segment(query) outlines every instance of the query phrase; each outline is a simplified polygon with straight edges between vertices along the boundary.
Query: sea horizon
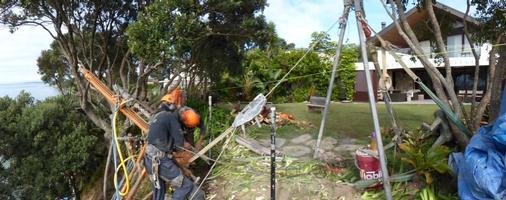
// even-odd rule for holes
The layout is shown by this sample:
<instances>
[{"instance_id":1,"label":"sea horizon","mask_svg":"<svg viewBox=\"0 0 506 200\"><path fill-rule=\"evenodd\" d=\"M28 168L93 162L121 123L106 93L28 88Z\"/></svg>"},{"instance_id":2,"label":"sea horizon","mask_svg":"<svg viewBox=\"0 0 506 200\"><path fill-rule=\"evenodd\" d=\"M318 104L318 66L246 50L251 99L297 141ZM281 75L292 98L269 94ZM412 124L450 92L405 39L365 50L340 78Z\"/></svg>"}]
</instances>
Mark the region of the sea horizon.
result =
<instances>
[{"instance_id":1,"label":"sea horizon","mask_svg":"<svg viewBox=\"0 0 506 200\"><path fill-rule=\"evenodd\" d=\"M23 90L29 93L37 100L43 100L49 97L56 96L60 93L57 89L41 81L25 81L23 82L12 82L0 83L0 97L4 97L7 96L11 98L16 98Z\"/></svg>"}]
</instances>

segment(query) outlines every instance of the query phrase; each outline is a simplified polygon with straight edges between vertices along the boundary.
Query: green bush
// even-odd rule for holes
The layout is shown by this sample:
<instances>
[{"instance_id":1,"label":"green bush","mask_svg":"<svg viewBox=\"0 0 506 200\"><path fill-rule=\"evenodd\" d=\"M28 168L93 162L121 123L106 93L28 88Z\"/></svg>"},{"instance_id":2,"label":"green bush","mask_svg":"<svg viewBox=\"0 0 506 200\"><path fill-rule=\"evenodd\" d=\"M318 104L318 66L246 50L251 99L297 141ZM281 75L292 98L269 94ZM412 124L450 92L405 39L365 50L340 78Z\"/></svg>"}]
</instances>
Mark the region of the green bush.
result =
<instances>
[{"instance_id":1,"label":"green bush","mask_svg":"<svg viewBox=\"0 0 506 200\"><path fill-rule=\"evenodd\" d=\"M237 100L248 101L259 93L266 93L272 89L287 72L292 71L286 78L275 90L271 95L271 99L275 102L285 103L290 102L299 102L307 100L311 95L322 96L326 96L330 76L335 52L335 46L329 41L320 41L322 43L317 49L306 54L307 49L294 49L286 50L280 49L263 51L258 48L250 50L243 61L242 67L244 72L241 76L230 76L225 73L220 82L215 85L213 90L219 91L218 95L228 100ZM357 46L351 45L345 45L341 51L340 62L334 83L333 100L338 100L345 99L352 100L354 92L355 76L355 67L354 63L358 60L358 50ZM315 40L326 39L325 35L314 34ZM299 63L297 67L290 71L296 63ZM304 55L306 57L298 62ZM339 94L341 90L345 94Z\"/></svg>"},{"instance_id":2,"label":"green bush","mask_svg":"<svg viewBox=\"0 0 506 200\"><path fill-rule=\"evenodd\" d=\"M307 88L297 88L293 91L292 95L295 102L300 102L307 101L309 98L309 89Z\"/></svg>"},{"instance_id":3,"label":"green bush","mask_svg":"<svg viewBox=\"0 0 506 200\"><path fill-rule=\"evenodd\" d=\"M211 133L208 135L216 136L220 134L228 128L233 122L233 118L229 110L219 107L213 105L212 112ZM187 103L188 106L196 110L201 117L205 120L207 126L209 126L208 118L209 114L208 105L206 102L202 101L197 98L189 97Z\"/></svg>"},{"instance_id":4,"label":"green bush","mask_svg":"<svg viewBox=\"0 0 506 200\"><path fill-rule=\"evenodd\" d=\"M358 50L356 46L354 45L351 45L343 47L342 52L340 58L340 65L338 69L337 74L338 78L342 81L342 86L344 89L346 99L352 101L353 99L355 80L355 64L354 64L358 59Z\"/></svg>"},{"instance_id":5,"label":"green bush","mask_svg":"<svg viewBox=\"0 0 506 200\"><path fill-rule=\"evenodd\" d=\"M103 134L86 116L79 108L79 104L76 98L71 96L58 96L35 102L29 94L22 92L15 100L7 97L0 98L0 129L2 133L0 140L0 156L9 162L9 167L0 169L1 182L0 187L1 193L5 199L45 199L78 196L82 190L84 185L94 173L97 168L97 164L105 152L105 145L101 141ZM9 187L2 186L7 183Z\"/></svg>"}]
</instances>

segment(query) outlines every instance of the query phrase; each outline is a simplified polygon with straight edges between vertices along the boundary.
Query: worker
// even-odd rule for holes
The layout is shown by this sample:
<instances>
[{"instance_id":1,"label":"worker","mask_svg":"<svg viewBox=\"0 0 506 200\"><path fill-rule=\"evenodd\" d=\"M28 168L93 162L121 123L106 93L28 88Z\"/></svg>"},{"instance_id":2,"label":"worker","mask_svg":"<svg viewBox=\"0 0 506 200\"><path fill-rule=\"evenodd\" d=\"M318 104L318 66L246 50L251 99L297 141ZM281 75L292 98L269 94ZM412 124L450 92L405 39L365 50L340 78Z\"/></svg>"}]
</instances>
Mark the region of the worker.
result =
<instances>
[{"instance_id":1,"label":"worker","mask_svg":"<svg viewBox=\"0 0 506 200\"><path fill-rule=\"evenodd\" d=\"M200 119L198 122L192 123L191 127L184 125L187 123L182 123L182 129L185 141L190 144L185 144L185 149L192 151L197 151L203 148L204 144L204 139L206 136L206 128L205 124L195 111L186 105L186 96L185 92L178 88L176 88L162 98L162 100L166 102L168 106L167 109L171 112L178 112L180 121L185 118L181 113L192 113L196 115L195 117ZM200 129L200 133L198 141L195 144L194 139L194 134L197 127ZM194 124L198 123L198 125Z\"/></svg>"},{"instance_id":2,"label":"worker","mask_svg":"<svg viewBox=\"0 0 506 200\"><path fill-rule=\"evenodd\" d=\"M178 111L180 119L183 123L181 124L185 125L182 128L185 137L184 137L186 142L193 146L198 150L202 149L205 136L206 136L206 127L204 122L203 121L193 109L187 106L184 106L180 108L179 107ZM194 140L194 135L196 128L199 128L200 132L199 138L196 143ZM194 122L186 121L188 119L200 119L197 121L192 121Z\"/></svg>"},{"instance_id":3,"label":"worker","mask_svg":"<svg viewBox=\"0 0 506 200\"><path fill-rule=\"evenodd\" d=\"M192 113L197 114L194 110L186 105L186 100L187 100L185 92L177 87L161 99L168 103L168 110L171 112L179 112L179 119L185 119L181 114L185 111L189 111L186 113ZM189 143L193 147L194 147L198 150L203 149L204 139L206 136L206 127L203 119L197 116L200 120L199 119L198 125L193 124L194 127L185 126L184 122L182 128L185 137L185 141ZM200 131L199 139L195 144L194 139L194 133L197 127Z\"/></svg>"},{"instance_id":4,"label":"worker","mask_svg":"<svg viewBox=\"0 0 506 200\"><path fill-rule=\"evenodd\" d=\"M174 154L181 150L184 144L184 138L182 130L182 123L190 123L184 126L195 126L194 122L201 119L195 119L196 116L185 112L175 112L177 108L174 103L176 99L174 95L171 93L164 96L161 101L160 108L156 115L150 120L150 124L147 139L146 155L144 160L144 164L149 175L150 180L153 182L153 200L161 200L165 199L166 185L168 181L175 191L172 195L172 199L177 200L189 199L192 195L194 200L205 200L205 193L197 187L179 165L173 157ZM181 120L179 115L187 116L187 119Z\"/></svg>"}]
</instances>

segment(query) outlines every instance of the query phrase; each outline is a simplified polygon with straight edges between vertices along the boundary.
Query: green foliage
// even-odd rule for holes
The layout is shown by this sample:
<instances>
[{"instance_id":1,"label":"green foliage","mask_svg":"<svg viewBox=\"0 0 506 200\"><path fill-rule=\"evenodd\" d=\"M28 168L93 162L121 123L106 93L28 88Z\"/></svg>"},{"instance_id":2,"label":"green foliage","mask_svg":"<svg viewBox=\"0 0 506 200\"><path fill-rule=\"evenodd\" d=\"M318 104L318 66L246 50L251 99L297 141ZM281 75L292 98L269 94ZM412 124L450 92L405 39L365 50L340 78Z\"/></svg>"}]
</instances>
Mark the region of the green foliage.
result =
<instances>
[{"instance_id":1,"label":"green foliage","mask_svg":"<svg viewBox=\"0 0 506 200\"><path fill-rule=\"evenodd\" d=\"M222 96L239 98L242 100L250 100L259 93L265 93L271 90L274 86L297 62L306 53L307 49L295 49L285 50L286 46L273 47L266 51L257 48L249 51L246 55L244 63L244 69L245 73L241 76L233 76L226 74L222 79L215 91L227 94ZM330 41L328 34L314 32L312 42L315 46L315 51L309 52L306 56L279 87L273 92L272 97L274 102L298 102L307 101L310 96L325 96L327 90L332 64L332 57L335 53L336 44ZM358 51L356 46L352 45L345 45L341 52L340 64L338 67L337 76L333 92L333 99L336 100L341 96L348 100L352 100L354 91L355 75L355 68L354 64L358 58Z\"/></svg>"},{"instance_id":2,"label":"green foliage","mask_svg":"<svg viewBox=\"0 0 506 200\"><path fill-rule=\"evenodd\" d=\"M415 188L409 183L394 183L392 189L392 195L393 199L403 199L426 200L455 200L460 199L455 195L451 195L447 196L443 194L439 191L435 190L433 186L426 186L420 190ZM372 190L364 192L361 197L362 200L371 200L386 199L385 196L384 190L380 189L381 190Z\"/></svg>"},{"instance_id":3,"label":"green foliage","mask_svg":"<svg viewBox=\"0 0 506 200\"><path fill-rule=\"evenodd\" d=\"M402 151L401 157L401 161L411 166L418 174L424 178L425 182L429 185L433 183L433 174L436 172L440 174L445 174L451 170L448 165L448 157L451 151L447 146L432 146L434 140L428 133L420 131L416 131L418 132L411 133L405 137L399 147Z\"/></svg>"},{"instance_id":4,"label":"green foliage","mask_svg":"<svg viewBox=\"0 0 506 200\"><path fill-rule=\"evenodd\" d=\"M418 195L415 199L418 200L457 200L459 199L457 195L453 194L448 196L443 194L437 190L436 189L434 186L427 186L422 189L421 190Z\"/></svg>"},{"instance_id":5,"label":"green foliage","mask_svg":"<svg viewBox=\"0 0 506 200\"><path fill-rule=\"evenodd\" d=\"M420 200L443 199L456 199L454 194L455 190L448 180L450 169L448 165L448 157L452 150L446 146L437 146L431 147L435 140L431 133L419 131L409 132L403 130L402 141L398 148L392 148L385 150L386 155L388 159L388 167L391 174L390 177L391 182L399 182L394 184L392 190L394 194L398 193L405 196L401 198L394 197L394 199L414 199ZM378 192L368 192L364 193L365 197L383 199L384 192L380 191ZM396 134L392 131L383 131L384 141L390 141ZM412 174L414 172L417 174L408 179L399 180L397 179L405 174ZM395 188L399 184L403 186Z\"/></svg>"},{"instance_id":6,"label":"green foliage","mask_svg":"<svg viewBox=\"0 0 506 200\"><path fill-rule=\"evenodd\" d=\"M337 42L330 41L330 35L324 32L313 32L311 35L311 42L309 46L314 46L314 50L317 52L322 53L329 55L335 55L335 51L337 46Z\"/></svg>"},{"instance_id":7,"label":"green foliage","mask_svg":"<svg viewBox=\"0 0 506 200\"><path fill-rule=\"evenodd\" d=\"M354 89L355 79L355 65L354 63L358 61L359 54L357 45L351 44L347 46L344 46L341 51L340 60L340 64L338 67L337 77L341 82L344 90L345 96L347 100L353 100Z\"/></svg>"},{"instance_id":8,"label":"green foliage","mask_svg":"<svg viewBox=\"0 0 506 200\"><path fill-rule=\"evenodd\" d=\"M405 183L397 183L392 185L392 195L393 199L409 199L410 196L408 188L405 187ZM384 190L370 190L372 191L367 191L362 194L361 199L364 200L371 200L386 199L385 196Z\"/></svg>"},{"instance_id":9,"label":"green foliage","mask_svg":"<svg viewBox=\"0 0 506 200\"><path fill-rule=\"evenodd\" d=\"M217 199L230 199L235 196L241 199L249 199L249 197L265 197L266 193L269 189L270 172L268 167L270 162L269 158L264 156L259 156L248 149L242 146L231 143L224 152L221 159L223 163L217 166L212 172L213 179L209 183L215 185L219 190L210 189L214 192L218 190ZM343 182L347 179L353 179L357 176L352 174L355 171L345 170L340 174L329 173L324 163L316 160L302 161L286 156L276 158L276 180L278 185L283 185L283 188L290 192L291 199L295 199L301 197L308 199L336 199L337 195L346 195L339 192L345 191L354 192L353 190L342 189L336 192L335 188L344 186Z\"/></svg>"},{"instance_id":10,"label":"green foliage","mask_svg":"<svg viewBox=\"0 0 506 200\"><path fill-rule=\"evenodd\" d=\"M128 38L128 44L132 52L148 63L155 63L161 61L167 61L171 64L171 68L179 68L192 66L192 72L197 73L202 77L208 77L214 80L219 78L222 73L229 72L236 74L242 71L240 67L244 52L250 48L261 46L272 37L273 27L266 22L265 18L261 13L266 4L266 0L223 1L219 0L203 1L173 1L165 0L155 2L149 6L139 16L137 21L130 25L127 32Z\"/></svg>"},{"instance_id":11,"label":"green foliage","mask_svg":"<svg viewBox=\"0 0 506 200\"><path fill-rule=\"evenodd\" d=\"M5 97L0 99L0 130L2 130L2 138L0 138L0 154L8 164L2 171L6 182L11 186L9 191L1 191L8 199L14 198L13 194L22 199L51 199L78 195L84 183L93 173L96 169L97 156L105 149L101 148L97 137L101 134L84 115L76 109L78 105L77 101L67 96L60 96L48 99L42 102L33 103L33 98L26 93L21 93L15 100Z\"/></svg>"},{"instance_id":12,"label":"green foliage","mask_svg":"<svg viewBox=\"0 0 506 200\"><path fill-rule=\"evenodd\" d=\"M68 64L64 62L62 54L57 46L57 42L53 41L50 49L42 51L40 56L37 60L38 72L41 76L42 75L41 79L43 82L56 87L64 94L71 88L72 82L71 78Z\"/></svg>"},{"instance_id":13,"label":"green foliage","mask_svg":"<svg viewBox=\"0 0 506 200\"><path fill-rule=\"evenodd\" d=\"M477 40L481 42L491 42L495 43L497 38L502 37L502 41L497 41L500 43L506 41L501 35L506 31L506 10L504 9L506 6L506 2L504 1L475 0L472 0L472 5L476 6L476 12L478 19L481 23L480 28L475 34Z\"/></svg>"},{"instance_id":14,"label":"green foliage","mask_svg":"<svg viewBox=\"0 0 506 200\"><path fill-rule=\"evenodd\" d=\"M205 119L206 125L207 126L211 125L211 133L207 134L210 135L217 136L226 130L233 122L233 118L229 111L223 108L219 107L213 105L212 112L212 121L211 123L207 120L209 115L208 104L205 102L201 101L197 98L188 98L187 105L197 111L201 117Z\"/></svg>"},{"instance_id":15,"label":"green foliage","mask_svg":"<svg viewBox=\"0 0 506 200\"><path fill-rule=\"evenodd\" d=\"M427 187L426 187L422 189L419 194L418 198L421 200L435 200L437 199L435 194L433 190L433 188Z\"/></svg>"},{"instance_id":16,"label":"green foliage","mask_svg":"<svg viewBox=\"0 0 506 200\"><path fill-rule=\"evenodd\" d=\"M418 147L416 147L412 144L404 143L400 144L400 148L405 152L405 156L402 157L401 160L411 165L418 173L424 177L427 184L431 184L433 182L432 173L435 171L442 174L451 171L447 164L448 162L448 156L450 152L449 148L445 146L437 146L429 149L425 151L425 149Z\"/></svg>"},{"instance_id":17,"label":"green foliage","mask_svg":"<svg viewBox=\"0 0 506 200\"><path fill-rule=\"evenodd\" d=\"M310 95L308 91L310 89L306 88L295 88L293 92L293 99L295 102L299 102L308 101L310 96Z\"/></svg>"}]
</instances>

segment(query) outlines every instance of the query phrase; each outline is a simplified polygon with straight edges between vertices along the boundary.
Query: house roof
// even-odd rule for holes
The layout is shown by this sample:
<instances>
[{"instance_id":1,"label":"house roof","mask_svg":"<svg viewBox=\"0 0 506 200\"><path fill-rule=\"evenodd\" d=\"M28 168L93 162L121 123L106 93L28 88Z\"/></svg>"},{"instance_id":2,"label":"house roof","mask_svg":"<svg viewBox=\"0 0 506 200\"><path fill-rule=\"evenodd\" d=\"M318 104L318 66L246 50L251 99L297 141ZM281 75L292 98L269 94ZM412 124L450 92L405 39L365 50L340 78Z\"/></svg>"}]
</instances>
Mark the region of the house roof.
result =
<instances>
[{"instance_id":1,"label":"house roof","mask_svg":"<svg viewBox=\"0 0 506 200\"><path fill-rule=\"evenodd\" d=\"M396 23L392 23L386 27L379 32L378 33L386 40L391 42L392 44L402 48L409 47L404 40L397 31L395 24ZM420 9L415 7L406 12L405 15L408 23L412 28L418 22L428 19L427 15L429 15L425 9ZM463 20L465 14L455 9L443 4L439 3L434 3L434 12L444 12L450 15L452 18L457 19ZM478 27L479 23L474 17L468 16L465 21L473 28ZM379 42L374 35L369 39L374 41L375 45L379 46Z\"/></svg>"}]
</instances>

